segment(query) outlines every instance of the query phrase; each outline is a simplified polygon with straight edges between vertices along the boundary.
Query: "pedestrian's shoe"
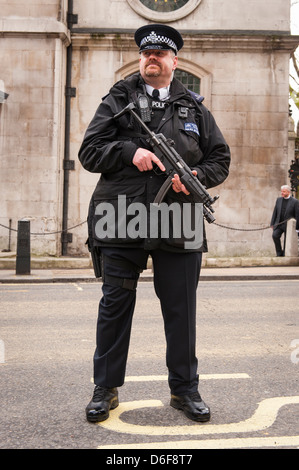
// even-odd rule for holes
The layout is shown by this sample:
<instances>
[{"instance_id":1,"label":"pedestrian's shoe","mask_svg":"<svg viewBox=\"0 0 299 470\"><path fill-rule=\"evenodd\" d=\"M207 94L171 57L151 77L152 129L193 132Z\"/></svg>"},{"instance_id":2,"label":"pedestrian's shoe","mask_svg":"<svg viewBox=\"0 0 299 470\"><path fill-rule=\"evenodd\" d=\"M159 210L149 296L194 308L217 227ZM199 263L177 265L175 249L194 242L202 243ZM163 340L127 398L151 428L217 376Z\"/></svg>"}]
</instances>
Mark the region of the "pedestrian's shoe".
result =
<instances>
[{"instance_id":1,"label":"pedestrian's shoe","mask_svg":"<svg viewBox=\"0 0 299 470\"><path fill-rule=\"evenodd\" d=\"M86 408L86 416L88 421L93 422L98 422L106 420L109 416L109 410L115 408L119 405L117 388L110 388L110 389L96 385L92 399Z\"/></svg>"},{"instance_id":2,"label":"pedestrian's shoe","mask_svg":"<svg viewBox=\"0 0 299 470\"><path fill-rule=\"evenodd\" d=\"M209 421L210 417L210 410L208 406L204 402L198 392L196 392L191 394L179 396L171 395L171 399L170 404L172 407L183 411L186 416L190 419L195 421L202 422Z\"/></svg>"}]
</instances>

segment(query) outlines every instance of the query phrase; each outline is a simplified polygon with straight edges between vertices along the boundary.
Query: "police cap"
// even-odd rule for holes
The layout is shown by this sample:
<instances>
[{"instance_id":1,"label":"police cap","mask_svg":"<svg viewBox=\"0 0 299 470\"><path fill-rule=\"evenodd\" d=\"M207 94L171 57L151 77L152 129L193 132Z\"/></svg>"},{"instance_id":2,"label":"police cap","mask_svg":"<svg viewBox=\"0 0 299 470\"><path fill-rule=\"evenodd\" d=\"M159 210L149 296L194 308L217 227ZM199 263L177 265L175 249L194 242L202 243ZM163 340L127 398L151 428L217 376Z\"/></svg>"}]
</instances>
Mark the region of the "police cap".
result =
<instances>
[{"instance_id":1,"label":"police cap","mask_svg":"<svg viewBox=\"0 0 299 470\"><path fill-rule=\"evenodd\" d=\"M135 39L136 43L139 47L140 52L150 49L156 49L165 50L172 49L176 54L183 46L184 42L180 33L175 29L167 25L157 24L150 24L139 28L135 33Z\"/></svg>"}]
</instances>

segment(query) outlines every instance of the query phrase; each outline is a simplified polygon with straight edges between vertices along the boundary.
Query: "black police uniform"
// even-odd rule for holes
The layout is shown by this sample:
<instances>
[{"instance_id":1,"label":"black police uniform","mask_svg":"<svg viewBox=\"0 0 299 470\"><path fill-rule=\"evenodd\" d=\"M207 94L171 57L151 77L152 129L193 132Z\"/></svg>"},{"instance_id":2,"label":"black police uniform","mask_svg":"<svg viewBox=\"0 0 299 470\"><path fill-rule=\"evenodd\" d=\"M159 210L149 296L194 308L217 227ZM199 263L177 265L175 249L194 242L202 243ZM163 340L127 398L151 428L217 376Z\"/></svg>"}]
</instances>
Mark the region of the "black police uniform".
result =
<instances>
[{"instance_id":1,"label":"black police uniform","mask_svg":"<svg viewBox=\"0 0 299 470\"><path fill-rule=\"evenodd\" d=\"M184 236L151 239L148 230L145 236L132 239L128 234L99 238L96 233L96 226L102 216L96 214L96 207L105 201L112 204L118 217L118 195L125 195L127 205L138 202L148 208L166 178L158 168L151 171L140 172L132 162L136 150L140 147L152 150L139 124L126 114L116 121L113 116L119 112L130 102L134 102L138 111L140 96L146 95L145 83L138 73L115 84L100 105L86 132L79 154L79 158L84 168L91 172L102 173L92 197L88 220L90 245L99 247L102 256L103 272L103 296L100 302L97 327L97 345L94 357L94 384L109 388L121 386L124 382L132 319L136 298L136 288L141 269L146 267L148 256L152 256L155 291L160 301L164 321L167 346L166 359L169 372L169 384L171 392L176 395L183 395L197 391L198 385L195 326L196 306L196 290L200 273L202 251L207 251L205 236L200 245L186 250ZM228 174L230 159L229 149L213 117L198 97L194 97L178 80L173 79L170 89L170 98L162 105L152 105L152 98L147 97L152 112L149 127L173 140L177 151L191 168L197 170L199 180L208 188L216 186L225 180ZM170 188L165 200L169 205L174 201L179 203L192 202L192 196L176 193ZM153 45L146 40L142 47L158 48L157 44Z\"/></svg>"}]
</instances>

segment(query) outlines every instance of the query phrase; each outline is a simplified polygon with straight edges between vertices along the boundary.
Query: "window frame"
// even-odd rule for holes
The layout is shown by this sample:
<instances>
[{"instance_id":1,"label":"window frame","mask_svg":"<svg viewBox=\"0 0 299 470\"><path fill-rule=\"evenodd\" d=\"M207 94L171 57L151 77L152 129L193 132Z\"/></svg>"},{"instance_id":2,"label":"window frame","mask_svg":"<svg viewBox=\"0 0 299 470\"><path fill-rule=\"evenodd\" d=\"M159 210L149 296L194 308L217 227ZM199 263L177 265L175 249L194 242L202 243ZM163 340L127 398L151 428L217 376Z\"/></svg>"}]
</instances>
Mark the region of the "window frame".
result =
<instances>
[{"instance_id":1,"label":"window frame","mask_svg":"<svg viewBox=\"0 0 299 470\"><path fill-rule=\"evenodd\" d=\"M132 9L141 16L149 20L154 21L172 22L185 17L191 13L201 2L201 0L190 0L182 7L176 10L169 12L157 12L150 9L143 5L140 0L127 0L127 2Z\"/></svg>"}]
</instances>

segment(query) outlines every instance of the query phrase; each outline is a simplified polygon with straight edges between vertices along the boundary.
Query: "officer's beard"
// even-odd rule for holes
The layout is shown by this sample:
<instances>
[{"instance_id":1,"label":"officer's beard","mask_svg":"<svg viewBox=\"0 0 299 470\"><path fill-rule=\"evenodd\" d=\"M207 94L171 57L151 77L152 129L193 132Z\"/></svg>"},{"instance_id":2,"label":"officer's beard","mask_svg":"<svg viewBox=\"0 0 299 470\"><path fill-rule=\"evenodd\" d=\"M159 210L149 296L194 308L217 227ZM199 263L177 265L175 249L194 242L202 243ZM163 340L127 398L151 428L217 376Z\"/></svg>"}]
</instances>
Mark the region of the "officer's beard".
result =
<instances>
[{"instance_id":1,"label":"officer's beard","mask_svg":"<svg viewBox=\"0 0 299 470\"><path fill-rule=\"evenodd\" d=\"M149 63L145 68L145 75L148 77L156 77L160 76L161 72L161 68L159 64L155 63ZM154 65L159 68L152 71L148 70L148 67L152 65Z\"/></svg>"}]
</instances>

